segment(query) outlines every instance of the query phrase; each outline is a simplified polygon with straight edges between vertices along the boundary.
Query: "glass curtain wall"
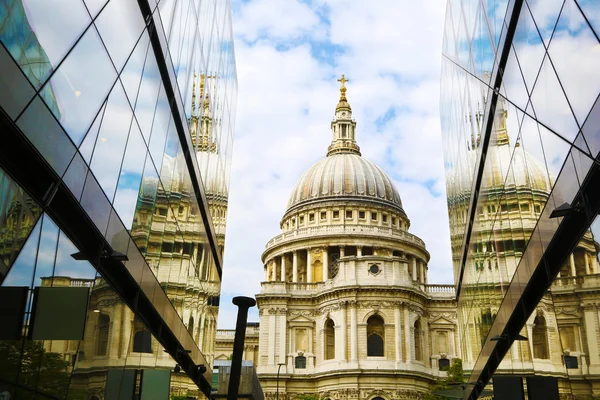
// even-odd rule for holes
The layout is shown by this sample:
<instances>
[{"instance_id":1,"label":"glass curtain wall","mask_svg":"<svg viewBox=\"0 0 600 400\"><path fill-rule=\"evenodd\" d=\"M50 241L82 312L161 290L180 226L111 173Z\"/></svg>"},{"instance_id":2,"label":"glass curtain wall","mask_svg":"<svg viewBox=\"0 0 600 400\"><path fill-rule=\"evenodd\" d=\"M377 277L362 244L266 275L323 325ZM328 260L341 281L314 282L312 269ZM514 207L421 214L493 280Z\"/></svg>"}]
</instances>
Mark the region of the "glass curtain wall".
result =
<instances>
[{"instance_id":1,"label":"glass curtain wall","mask_svg":"<svg viewBox=\"0 0 600 400\"><path fill-rule=\"evenodd\" d=\"M152 382L170 383L171 396L203 397L201 389L183 371L174 373L176 347L184 349L194 364L209 367L204 377L210 382L218 309L237 90L237 81L229 1L169 0L151 1L83 0L43 1L31 0L0 0L0 113L14 138L23 139L40 157L56 183L43 198L29 195L38 189L12 177L8 160L0 160L0 191L0 288L23 288L25 313L19 337L0 341L0 396L6 392L15 398L100 399L124 398L152 391ZM69 237L70 225L53 210L52 200L64 194L74 201L73 215L80 215L103 238L104 248L121 257L123 273L137 284L136 291L151 303L150 311L136 309L137 300L127 300L96 265L108 255L101 253L97 259L82 260L76 245L81 238ZM48 292L44 288L84 288L83 327L78 339L48 339L49 332L37 334L42 311L58 291ZM178 339L171 349L156 339L162 329ZM160 325L149 326L146 315L159 314Z\"/></svg>"},{"instance_id":2,"label":"glass curtain wall","mask_svg":"<svg viewBox=\"0 0 600 400\"><path fill-rule=\"evenodd\" d=\"M600 61L600 3L579 0L537 1L503 1L457 0L447 2L442 61L441 115L454 272L459 292L463 364L471 374L466 396L481 392L487 382L478 381L487 371L496 346L527 289L533 286L532 277L549 248L564 219L551 216L552 211L565 203L573 206L599 158L600 76L597 66ZM600 232L596 221L587 226L574 248L564 250L565 260L556 270L558 274L539 302L533 306L521 330L522 340L514 342L497 367L495 376L509 374L516 377L544 376L556 378L561 396L585 399L600 395L599 323L600 273L598 258ZM536 397L525 385L525 395Z\"/></svg>"}]
</instances>

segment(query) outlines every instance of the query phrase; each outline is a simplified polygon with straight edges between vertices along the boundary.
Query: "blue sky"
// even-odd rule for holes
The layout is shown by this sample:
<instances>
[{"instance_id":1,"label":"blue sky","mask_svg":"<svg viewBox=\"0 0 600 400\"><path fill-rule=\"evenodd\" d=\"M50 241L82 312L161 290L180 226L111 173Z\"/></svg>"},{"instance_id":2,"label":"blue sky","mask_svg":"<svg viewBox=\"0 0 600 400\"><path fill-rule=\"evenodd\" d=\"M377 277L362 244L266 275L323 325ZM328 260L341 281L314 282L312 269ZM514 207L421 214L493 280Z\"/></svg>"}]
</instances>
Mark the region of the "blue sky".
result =
<instances>
[{"instance_id":1,"label":"blue sky","mask_svg":"<svg viewBox=\"0 0 600 400\"><path fill-rule=\"evenodd\" d=\"M308 167L324 156L331 139L329 127L339 95L337 78L342 74L349 78L347 96L357 123L357 140L363 155L383 168L396 183L411 224L410 231L424 240L431 255L429 278L434 283L452 282L452 276L439 115L439 82L445 1L355 1L233 0L232 5L239 90L236 121L219 328L234 328L236 308L231 305L231 297L238 295L252 296L259 292L264 270L260 257L268 240L280 233L279 224L295 182ZM249 320L259 320L255 309L249 316Z\"/></svg>"}]
</instances>

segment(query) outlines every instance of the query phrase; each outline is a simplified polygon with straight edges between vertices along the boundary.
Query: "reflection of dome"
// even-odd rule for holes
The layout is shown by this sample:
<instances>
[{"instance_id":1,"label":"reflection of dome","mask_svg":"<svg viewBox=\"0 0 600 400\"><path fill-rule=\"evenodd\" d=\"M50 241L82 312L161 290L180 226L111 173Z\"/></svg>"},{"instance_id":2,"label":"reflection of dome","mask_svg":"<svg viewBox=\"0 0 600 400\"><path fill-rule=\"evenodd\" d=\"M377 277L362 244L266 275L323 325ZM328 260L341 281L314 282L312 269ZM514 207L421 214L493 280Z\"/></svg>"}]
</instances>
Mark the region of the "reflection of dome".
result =
<instances>
[{"instance_id":1,"label":"reflection of dome","mask_svg":"<svg viewBox=\"0 0 600 400\"><path fill-rule=\"evenodd\" d=\"M319 161L309 168L300 178L292 191L288 204L288 210L292 207L310 202L326 200L334 197L338 200L348 197L353 199L362 197L370 201L380 201L403 212L400 196L387 174L377 165L355 153L348 152L344 153L333 154Z\"/></svg>"},{"instance_id":2,"label":"reflection of dome","mask_svg":"<svg viewBox=\"0 0 600 400\"><path fill-rule=\"evenodd\" d=\"M488 189L493 188L502 188L506 182L506 187L514 186L519 187L525 187L532 190L537 190L546 193L551 192L551 186L546 169L535 157L528 153L520 146L515 148L512 159L511 160L510 147L508 144L497 146L490 146L488 150L487 159L491 159L491 170L488 169L484 175L485 179L482 188Z\"/></svg>"}]
</instances>

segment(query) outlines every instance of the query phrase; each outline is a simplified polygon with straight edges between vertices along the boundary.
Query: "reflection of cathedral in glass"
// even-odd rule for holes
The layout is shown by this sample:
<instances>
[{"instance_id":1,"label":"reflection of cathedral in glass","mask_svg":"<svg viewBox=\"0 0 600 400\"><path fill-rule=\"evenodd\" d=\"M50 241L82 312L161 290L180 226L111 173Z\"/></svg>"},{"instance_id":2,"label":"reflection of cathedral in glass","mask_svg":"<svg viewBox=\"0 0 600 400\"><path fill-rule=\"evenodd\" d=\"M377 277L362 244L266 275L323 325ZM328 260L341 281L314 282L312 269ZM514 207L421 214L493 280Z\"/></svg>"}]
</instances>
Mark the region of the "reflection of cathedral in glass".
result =
<instances>
[{"instance_id":1,"label":"reflection of cathedral in glass","mask_svg":"<svg viewBox=\"0 0 600 400\"><path fill-rule=\"evenodd\" d=\"M505 377L521 388L531 377L544 376L546 388L556 384L561 398L586 398L600 394L598 376L600 369L597 310L600 269L598 258L598 224L590 219L578 235L573 234L568 240L576 240L571 247L562 239L553 238L564 220L551 215L562 205L576 204L577 191L583 185L597 153L588 151L596 139L585 137L586 125L593 124L594 107L586 120L564 104L563 91L551 83L558 77L566 87L573 79L573 71L558 68L565 58L549 52L543 39L549 14L540 14L540 5L530 5L514 10L515 37L505 43L497 41L502 33L481 28L498 18L506 17L504 28L508 27L511 16L501 5L482 5L477 7L477 17L469 22L475 27L473 35L456 30L461 4L448 2L443 58L441 110L452 254L458 293L458 310L463 364L470 376L465 399L485 395L484 388L495 390ZM589 38L591 48L597 48L598 41L581 15L592 10L567 3L552 16L553 42L560 41L565 49ZM530 64L525 55L543 49L546 54L539 61L543 66ZM582 105L584 95L571 91L570 104ZM582 129L576 138L569 124L577 120ZM500 62L500 45L507 46L509 56ZM547 398L526 387L529 398ZM566 29L566 25L579 27L577 32ZM514 391L511 398L522 398ZM471 53L463 47L468 42ZM583 81L596 79L588 76ZM581 34L580 38L568 37Z\"/></svg>"},{"instance_id":2,"label":"reflection of cathedral in glass","mask_svg":"<svg viewBox=\"0 0 600 400\"><path fill-rule=\"evenodd\" d=\"M469 308L459 307L459 316L465 340L461 342L465 369L471 369L480 348L485 341L500 304L513 277L543 208L548 200L554 178L548 175L543 164L520 145L518 138L512 145L507 126L508 113L504 101L500 99L496 112L493 135L487 152L488 164L485 169L470 243L468 263L462 274L462 291L469 300ZM562 353L553 350L565 346L570 356L580 358L588 344L577 341L584 333L582 325L573 320L571 315L555 315L554 310L568 310L571 303L583 294L572 285L578 281L575 277L595 274L599 271L597 253L598 245L589 230L576 247L551 290L542 300L521 334L531 340L524 342L515 342L510 353L512 364L504 368L525 370L534 368L534 360L543 360L545 372L565 377ZM461 195L449 199L453 248L460 249L462 242L460 215L468 205L468 193ZM468 156L473 160L478 149L479 138L473 133ZM500 364L498 373L502 372L504 364Z\"/></svg>"},{"instance_id":3,"label":"reflection of cathedral in glass","mask_svg":"<svg viewBox=\"0 0 600 400\"><path fill-rule=\"evenodd\" d=\"M5 145L0 148L0 336L0 399L65 399L102 400L143 398L200 399L210 396L219 301L232 138L237 86L229 4L175 1L152 8L145 0L138 2L67 0L53 3L9 0L0 1L0 121ZM198 81L192 71L212 71ZM184 99L185 108L172 107L176 99ZM218 33L212 33L213 21L218 21Z\"/></svg>"}]
</instances>

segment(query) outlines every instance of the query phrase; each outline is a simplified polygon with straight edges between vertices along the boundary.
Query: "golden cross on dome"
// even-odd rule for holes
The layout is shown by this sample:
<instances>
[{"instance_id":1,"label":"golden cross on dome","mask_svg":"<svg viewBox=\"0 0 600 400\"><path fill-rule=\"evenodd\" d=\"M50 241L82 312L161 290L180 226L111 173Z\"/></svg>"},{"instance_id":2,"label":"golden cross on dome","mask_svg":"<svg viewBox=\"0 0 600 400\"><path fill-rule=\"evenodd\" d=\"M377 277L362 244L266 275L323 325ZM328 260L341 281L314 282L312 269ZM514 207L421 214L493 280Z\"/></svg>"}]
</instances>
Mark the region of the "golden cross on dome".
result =
<instances>
[{"instance_id":1,"label":"golden cross on dome","mask_svg":"<svg viewBox=\"0 0 600 400\"><path fill-rule=\"evenodd\" d=\"M344 86L345 88L345 83L349 81L350 80L346 79L344 74L342 74L341 78L336 81L341 82L343 88Z\"/></svg>"}]
</instances>

